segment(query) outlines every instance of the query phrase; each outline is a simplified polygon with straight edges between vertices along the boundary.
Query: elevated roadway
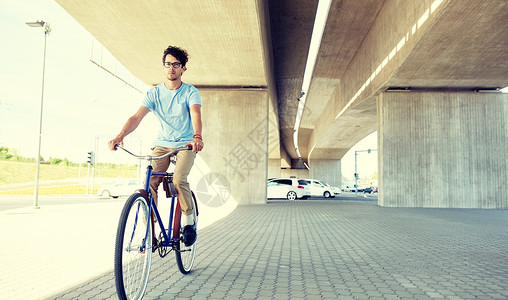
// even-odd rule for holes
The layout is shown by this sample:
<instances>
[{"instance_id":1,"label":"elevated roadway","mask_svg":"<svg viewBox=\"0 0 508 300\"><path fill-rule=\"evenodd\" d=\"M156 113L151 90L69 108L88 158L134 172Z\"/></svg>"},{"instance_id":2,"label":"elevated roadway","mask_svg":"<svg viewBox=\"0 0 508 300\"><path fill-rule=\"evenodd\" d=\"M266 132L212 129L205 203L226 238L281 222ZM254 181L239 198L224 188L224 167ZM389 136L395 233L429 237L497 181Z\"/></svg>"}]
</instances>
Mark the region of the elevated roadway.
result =
<instances>
[{"instance_id":1,"label":"elevated roadway","mask_svg":"<svg viewBox=\"0 0 508 300\"><path fill-rule=\"evenodd\" d=\"M405 206L508 208L508 200L492 200L506 197L508 192L482 193L480 189L492 190L508 178L508 156L498 151L506 148L508 137L508 99L500 93L482 94L475 91L508 87L508 3L503 0L335 0L331 3L299 130L297 146L292 137L318 0L246 1L136 1L132 0L90 1L55 0L67 11L136 76L151 86L162 82L161 52L170 44L181 46L189 51L191 57L183 80L200 88L204 105L205 141L212 152L203 152L204 169L213 170L226 178L234 187L232 193L237 195L246 190L252 191L245 203L259 203L264 197L266 177L287 176L316 177L340 186L340 160L351 147L370 133L378 131L380 172L380 206ZM419 186L422 193L434 184L422 176L414 176L416 169L433 176L445 192L432 198L417 197L399 202L406 185ZM467 201L451 193L457 188L476 195ZM484 174L496 177L495 181L483 179ZM446 166L452 160L457 167Z\"/></svg>"}]
</instances>

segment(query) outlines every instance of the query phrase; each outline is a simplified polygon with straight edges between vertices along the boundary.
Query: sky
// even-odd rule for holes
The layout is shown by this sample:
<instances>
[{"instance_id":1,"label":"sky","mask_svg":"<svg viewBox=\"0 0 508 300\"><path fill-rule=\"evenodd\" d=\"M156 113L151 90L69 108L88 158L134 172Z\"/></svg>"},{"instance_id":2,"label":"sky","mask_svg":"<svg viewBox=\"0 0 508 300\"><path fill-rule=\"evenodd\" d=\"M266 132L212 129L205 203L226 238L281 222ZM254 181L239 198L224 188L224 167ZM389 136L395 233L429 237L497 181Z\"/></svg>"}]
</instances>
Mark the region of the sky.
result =
<instances>
[{"instance_id":1,"label":"sky","mask_svg":"<svg viewBox=\"0 0 508 300\"><path fill-rule=\"evenodd\" d=\"M89 61L93 59L136 86L144 93L148 87L141 83L128 72L80 25L71 17L53 0L20 0L14 1L0 0L0 31L2 38L0 53L0 146L17 149L20 155L28 157L37 157L42 80L44 41L44 29L29 27L25 22L43 20L49 23L52 29L47 39L41 155L45 160L51 157L66 158L75 162L86 162L87 152L95 148L96 140L100 160L114 162L120 158L107 150L106 143L118 133L127 119L139 108L143 95L140 91L134 89ZM156 133L152 130L155 120L146 117L136 132L126 142L132 139L132 144L149 146Z\"/></svg>"},{"instance_id":2,"label":"sky","mask_svg":"<svg viewBox=\"0 0 508 300\"><path fill-rule=\"evenodd\" d=\"M341 161L342 176L349 180L354 181L355 166L355 151L363 151L358 153L357 160L357 171L361 179L362 178L371 178L373 174L378 173L378 151L371 151L371 153L363 152L365 150L377 150L377 131L376 131L366 137L359 142L348 151L344 156Z\"/></svg>"},{"instance_id":3,"label":"sky","mask_svg":"<svg viewBox=\"0 0 508 300\"><path fill-rule=\"evenodd\" d=\"M16 149L20 155L27 157L37 157L41 96L44 42L44 29L26 26L25 22L43 20L49 23L52 29L47 39L42 132L41 156L46 160L50 158L66 158L74 162L87 162L87 152L96 149L98 160L102 162L123 163L133 161L126 155L120 155L107 149L107 141L113 138L120 130L125 122L139 107L144 93L149 88L135 78L104 49L90 34L53 0L0 0L0 31L2 38L0 53L0 146ZM149 114L134 133L126 138L125 145L140 152L148 148L156 136L157 121ZM375 149L377 144L375 132L363 140L350 150L342 160L342 173L348 178L354 178L354 150ZM377 155L373 154L360 154L359 159L359 172L361 176L369 176L377 171ZM99 63L136 87L136 90L92 63L91 59Z\"/></svg>"}]
</instances>

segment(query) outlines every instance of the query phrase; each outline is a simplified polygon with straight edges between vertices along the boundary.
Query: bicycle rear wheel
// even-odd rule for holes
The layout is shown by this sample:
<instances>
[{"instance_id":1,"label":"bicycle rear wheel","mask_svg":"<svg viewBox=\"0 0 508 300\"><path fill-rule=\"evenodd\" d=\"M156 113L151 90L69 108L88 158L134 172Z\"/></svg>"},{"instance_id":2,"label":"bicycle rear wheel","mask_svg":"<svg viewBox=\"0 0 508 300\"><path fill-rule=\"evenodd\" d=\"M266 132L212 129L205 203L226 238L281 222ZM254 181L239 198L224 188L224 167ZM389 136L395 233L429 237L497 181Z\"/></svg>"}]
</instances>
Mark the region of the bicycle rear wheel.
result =
<instances>
[{"instance_id":1,"label":"bicycle rear wheel","mask_svg":"<svg viewBox=\"0 0 508 300\"><path fill-rule=\"evenodd\" d=\"M145 292L149 276L152 250L152 236L151 221L149 221L149 207L145 198L139 193L135 193L128 198L122 211L117 230L115 250L114 265L115 280L117 292L120 299L141 299Z\"/></svg>"},{"instance_id":2,"label":"bicycle rear wheel","mask_svg":"<svg viewBox=\"0 0 508 300\"><path fill-rule=\"evenodd\" d=\"M174 224L180 228L178 241L175 246L175 252L177 264L179 269L181 273L186 274L190 273L192 269L196 253L197 246L196 248L197 241L192 245L188 247L184 245L183 238L183 227L179 224ZM197 232L198 216L198 212L196 199L193 192L192 194L194 206L193 212L196 228ZM176 212L181 214L179 220L181 220L183 215L180 209Z\"/></svg>"}]
</instances>

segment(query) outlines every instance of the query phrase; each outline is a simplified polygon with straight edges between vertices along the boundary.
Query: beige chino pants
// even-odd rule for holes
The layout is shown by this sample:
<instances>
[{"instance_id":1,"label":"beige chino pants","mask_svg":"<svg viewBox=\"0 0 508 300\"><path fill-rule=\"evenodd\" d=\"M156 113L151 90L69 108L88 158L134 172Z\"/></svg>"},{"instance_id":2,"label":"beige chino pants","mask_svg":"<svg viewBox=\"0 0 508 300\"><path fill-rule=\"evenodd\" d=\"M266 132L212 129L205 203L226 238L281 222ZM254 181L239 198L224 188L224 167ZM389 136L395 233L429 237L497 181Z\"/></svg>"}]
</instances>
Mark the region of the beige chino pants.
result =
<instances>
[{"instance_id":1,"label":"beige chino pants","mask_svg":"<svg viewBox=\"0 0 508 300\"><path fill-rule=\"evenodd\" d=\"M194 163L196 153L189 150L185 150L177 153L177 160L173 178L173 182L178 193L178 198L183 214L190 215L193 211L193 202L190 187L187 178ZM160 160L154 160L152 165L153 167L153 172L159 173L166 172L170 163L170 158L168 157ZM155 176L151 178L150 187L155 203L157 204L158 198L157 191L159 186L162 181L162 176ZM174 148L155 147L152 152L152 156L161 156L175 150Z\"/></svg>"}]
</instances>

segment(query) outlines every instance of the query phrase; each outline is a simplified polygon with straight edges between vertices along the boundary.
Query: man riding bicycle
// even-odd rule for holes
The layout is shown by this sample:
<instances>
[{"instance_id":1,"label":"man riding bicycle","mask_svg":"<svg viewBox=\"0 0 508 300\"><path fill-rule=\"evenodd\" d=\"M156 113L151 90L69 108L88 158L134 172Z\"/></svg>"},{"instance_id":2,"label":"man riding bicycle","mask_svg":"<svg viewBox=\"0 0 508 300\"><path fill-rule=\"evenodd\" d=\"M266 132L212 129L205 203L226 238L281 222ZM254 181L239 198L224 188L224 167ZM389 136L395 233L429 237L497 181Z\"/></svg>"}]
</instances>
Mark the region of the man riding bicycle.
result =
<instances>
[{"instance_id":1,"label":"man riding bicycle","mask_svg":"<svg viewBox=\"0 0 508 300\"><path fill-rule=\"evenodd\" d=\"M152 156L159 156L168 153L181 146L192 146L192 150L177 152L177 163L174 171L173 182L178 193L178 199L184 216L181 221L184 228L184 242L186 246L192 245L196 239L195 221L193 217L193 208L191 191L187 178L194 163L196 153L202 150L204 146L201 134L202 130L201 113L201 100L199 91L192 85L182 82L181 76L187 69L186 64L188 60L188 55L186 51L178 47L170 46L164 51L162 59L165 78L164 82L150 89L145 96L141 105L137 112L129 118L118 135L108 143L110 150L116 150L115 145L123 145L123 139L137 128L141 121L150 111L154 113L160 124L158 136L152 145ZM166 172L170 162L170 157L153 161L153 172ZM155 177L150 180L150 188L156 204L158 187L163 177Z\"/></svg>"}]
</instances>

